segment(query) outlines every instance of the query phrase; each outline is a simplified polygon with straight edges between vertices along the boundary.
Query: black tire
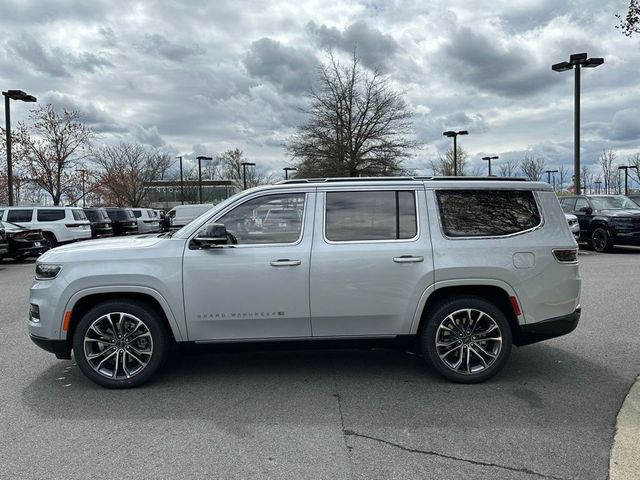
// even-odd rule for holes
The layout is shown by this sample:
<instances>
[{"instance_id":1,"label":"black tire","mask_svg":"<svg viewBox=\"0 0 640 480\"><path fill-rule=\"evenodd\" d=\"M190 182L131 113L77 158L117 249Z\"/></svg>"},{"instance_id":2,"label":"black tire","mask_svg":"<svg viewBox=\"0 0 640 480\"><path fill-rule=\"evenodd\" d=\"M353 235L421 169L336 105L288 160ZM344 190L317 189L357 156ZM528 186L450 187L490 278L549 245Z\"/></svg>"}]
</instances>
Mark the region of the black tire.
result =
<instances>
[{"instance_id":1,"label":"black tire","mask_svg":"<svg viewBox=\"0 0 640 480\"><path fill-rule=\"evenodd\" d=\"M169 337L164 323L155 312L142 302L128 301L109 301L99 304L86 313L80 321L73 336L73 351L76 362L82 372L91 380L101 386L114 389L129 388L140 386L150 380L164 364L169 350ZM102 369L99 363L105 360ZM111 369L112 376L107 375ZM115 325L115 329L108 326Z\"/></svg>"},{"instance_id":2,"label":"black tire","mask_svg":"<svg viewBox=\"0 0 640 480\"><path fill-rule=\"evenodd\" d=\"M43 236L48 243L49 244L49 248L53 248L57 246L58 244L55 235L49 232L43 232Z\"/></svg>"},{"instance_id":3,"label":"black tire","mask_svg":"<svg viewBox=\"0 0 640 480\"><path fill-rule=\"evenodd\" d=\"M613 245L611 241L610 236L606 228L602 227L597 227L592 231L591 236L590 243L593 249L598 252L603 253L612 251Z\"/></svg>"},{"instance_id":4,"label":"black tire","mask_svg":"<svg viewBox=\"0 0 640 480\"><path fill-rule=\"evenodd\" d=\"M458 296L445 301L435 306L425 319L426 323L421 333L420 341L422 353L427 361L445 378L458 383L478 383L493 377L504 367L510 355L512 344L512 334L510 325L503 312L492 303L480 297L470 296ZM449 330L450 322L454 322L455 326ZM454 368L458 361L462 362L458 368ZM436 346L436 339L441 344ZM488 333L481 335L487 329Z\"/></svg>"}]
</instances>

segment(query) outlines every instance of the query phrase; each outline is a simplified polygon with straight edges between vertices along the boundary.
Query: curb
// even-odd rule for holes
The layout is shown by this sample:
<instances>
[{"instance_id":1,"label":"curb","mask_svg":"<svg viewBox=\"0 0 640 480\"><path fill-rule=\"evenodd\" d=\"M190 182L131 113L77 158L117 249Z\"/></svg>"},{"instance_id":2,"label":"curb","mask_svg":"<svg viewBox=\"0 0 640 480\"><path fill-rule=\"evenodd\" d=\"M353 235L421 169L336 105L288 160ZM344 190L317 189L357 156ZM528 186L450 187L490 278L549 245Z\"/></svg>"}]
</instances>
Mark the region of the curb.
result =
<instances>
[{"instance_id":1,"label":"curb","mask_svg":"<svg viewBox=\"0 0 640 480\"><path fill-rule=\"evenodd\" d=\"M635 480L639 478L640 473L640 375L635 381L628 393L618 414L616 424L616 431L610 456L609 475L609 480Z\"/></svg>"}]
</instances>

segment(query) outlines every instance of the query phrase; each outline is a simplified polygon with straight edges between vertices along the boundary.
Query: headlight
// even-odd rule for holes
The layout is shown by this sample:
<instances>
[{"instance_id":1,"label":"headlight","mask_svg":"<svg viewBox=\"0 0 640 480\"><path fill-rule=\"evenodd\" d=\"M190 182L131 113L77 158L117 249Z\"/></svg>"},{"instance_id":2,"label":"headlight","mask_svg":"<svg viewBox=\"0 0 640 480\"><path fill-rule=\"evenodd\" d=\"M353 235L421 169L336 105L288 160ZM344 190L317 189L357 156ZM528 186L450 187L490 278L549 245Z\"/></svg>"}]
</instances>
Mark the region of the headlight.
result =
<instances>
[{"instance_id":1,"label":"headlight","mask_svg":"<svg viewBox=\"0 0 640 480\"><path fill-rule=\"evenodd\" d=\"M36 279L41 280L46 280L55 278L58 274L61 269L61 265L45 264L36 264L35 275Z\"/></svg>"}]
</instances>

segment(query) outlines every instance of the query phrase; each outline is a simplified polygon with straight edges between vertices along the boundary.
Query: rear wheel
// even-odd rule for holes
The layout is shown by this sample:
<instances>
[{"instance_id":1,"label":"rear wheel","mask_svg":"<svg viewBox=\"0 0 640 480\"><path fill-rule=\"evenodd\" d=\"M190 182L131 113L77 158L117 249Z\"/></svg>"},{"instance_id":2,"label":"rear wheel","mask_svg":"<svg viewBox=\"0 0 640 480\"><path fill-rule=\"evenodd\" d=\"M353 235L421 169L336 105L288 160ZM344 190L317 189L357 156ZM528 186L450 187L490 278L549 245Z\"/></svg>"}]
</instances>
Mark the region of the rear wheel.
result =
<instances>
[{"instance_id":1,"label":"rear wheel","mask_svg":"<svg viewBox=\"0 0 640 480\"><path fill-rule=\"evenodd\" d=\"M493 304L479 297L466 296L454 298L439 305L428 316L426 325L421 334L421 345L424 356L440 374L452 381L460 383L477 383L491 378L503 368L510 354L512 343L512 334L510 326L503 312Z\"/></svg>"},{"instance_id":2,"label":"rear wheel","mask_svg":"<svg viewBox=\"0 0 640 480\"><path fill-rule=\"evenodd\" d=\"M52 248L56 247L58 243L56 239L55 235L49 232L43 232L43 236L45 240L47 243L48 248Z\"/></svg>"},{"instance_id":3,"label":"rear wheel","mask_svg":"<svg viewBox=\"0 0 640 480\"><path fill-rule=\"evenodd\" d=\"M593 230L591 237L591 245L594 250L598 252L610 252L613 248L608 231L603 227L598 227Z\"/></svg>"},{"instance_id":4,"label":"rear wheel","mask_svg":"<svg viewBox=\"0 0 640 480\"><path fill-rule=\"evenodd\" d=\"M98 305L85 314L79 323L73 339L74 356L79 367L86 376L97 384L109 388L129 388L139 386L146 382L160 369L166 358L168 350L168 337L164 324L152 310L142 303L131 301L110 301Z\"/></svg>"}]
</instances>

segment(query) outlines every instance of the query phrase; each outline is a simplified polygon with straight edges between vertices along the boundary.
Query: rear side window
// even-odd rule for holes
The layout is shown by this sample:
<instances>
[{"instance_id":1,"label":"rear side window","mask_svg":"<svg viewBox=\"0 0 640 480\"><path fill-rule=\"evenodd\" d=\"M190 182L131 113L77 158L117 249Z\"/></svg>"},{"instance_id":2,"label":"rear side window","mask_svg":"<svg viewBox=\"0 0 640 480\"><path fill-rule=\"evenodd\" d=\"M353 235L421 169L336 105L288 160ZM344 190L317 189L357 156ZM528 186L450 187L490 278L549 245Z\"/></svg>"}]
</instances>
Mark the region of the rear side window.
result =
<instances>
[{"instance_id":1,"label":"rear side window","mask_svg":"<svg viewBox=\"0 0 640 480\"><path fill-rule=\"evenodd\" d=\"M74 220L87 220L87 217L84 211L82 210L78 210L74 209L75 210L72 210Z\"/></svg>"},{"instance_id":2,"label":"rear side window","mask_svg":"<svg viewBox=\"0 0 640 480\"><path fill-rule=\"evenodd\" d=\"M20 209L16 210L9 210L7 214L7 222L29 222L32 220L32 216L33 210L31 209Z\"/></svg>"},{"instance_id":3,"label":"rear side window","mask_svg":"<svg viewBox=\"0 0 640 480\"><path fill-rule=\"evenodd\" d=\"M479 237L508 235L528 230L537 226L541 223L541 217L533 193L529 191L473 190L438 190L436 194L443 229L446 236L453 237Z\"/></svg>"},{"instance_id":4,"label":"rear side window","mask_svg":"<svg viewBox=\"0 0 640 480\"><path fill-rule=\"evenodd\" d=\"M564 212L569 213L570 213L575 210L574 209L575 204L576 200L575 198L561 198L560 200L561 206Z\"/></svg>"},{"instance_id":5,"label":"rear side window","mask_svg":"<svg viewBox=\"0 0 640 480\"><path fill-rule=\"evenodd\" d=\"M140 218L142 215L142 211L140 210L133 210L133 214L134 214L136 218Z\"/></svg>"},{"instance_id":6,"label":"rear side window","mask_svg":"<svg viewBox=\"0 0 640 480\"><path fill-rule=\"evenodd\" d=\"M417 223L415 199L415 193L411 191L364 191L362 192L330 192L326 194L326 206L325 237L331 241L359 241L382 240L398 240L414 238L417 233Z\"/></svg>"},{"instance_id":7,"label":"rear side window","mask_svg":"<svg viewBox=\"0 0 640 480\"><path fill-rule=\"evenodd\" d=\"M90 221L95 222L99 221L101 219L99 213L99 211L93 210L87 210L86 209L85 214Z\"/></svg>"},{"instance_id":8,"label":"rear side window","mask_svg":"<svg viewBox=\"0 0 640 480\"><path fill-rule=\"evenodd\" d=\"M66 215L64 209L37 209L37 220L41 222L54 221L63 220Z\"/></svg>"}]
</instances>

